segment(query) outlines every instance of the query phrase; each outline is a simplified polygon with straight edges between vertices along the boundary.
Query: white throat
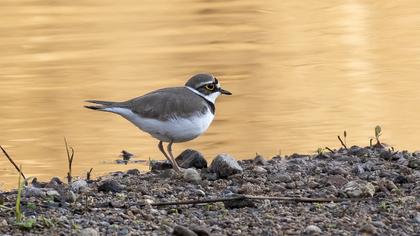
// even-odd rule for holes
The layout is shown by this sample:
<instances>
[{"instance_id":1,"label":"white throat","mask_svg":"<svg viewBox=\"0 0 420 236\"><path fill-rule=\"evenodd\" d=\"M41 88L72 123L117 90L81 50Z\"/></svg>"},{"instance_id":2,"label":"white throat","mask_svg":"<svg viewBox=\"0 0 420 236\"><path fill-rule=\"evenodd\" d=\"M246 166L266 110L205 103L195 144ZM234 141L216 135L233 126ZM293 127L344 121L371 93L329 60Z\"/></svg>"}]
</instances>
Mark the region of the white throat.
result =
<instances>
[{"instance_id":1,"label":"white throat","mask_svg":"<svg viewBox=\"0 0 420 236\"><path fill-rule=\"evenodd\" d=\"M205 95L194 89L190 87L187 86L185 87L195 93L204 98L208 101L214 104L215 104L215 102L218 96L222 94L220 92L216 92L209 95Z\"/></svg>"}]
</instances>

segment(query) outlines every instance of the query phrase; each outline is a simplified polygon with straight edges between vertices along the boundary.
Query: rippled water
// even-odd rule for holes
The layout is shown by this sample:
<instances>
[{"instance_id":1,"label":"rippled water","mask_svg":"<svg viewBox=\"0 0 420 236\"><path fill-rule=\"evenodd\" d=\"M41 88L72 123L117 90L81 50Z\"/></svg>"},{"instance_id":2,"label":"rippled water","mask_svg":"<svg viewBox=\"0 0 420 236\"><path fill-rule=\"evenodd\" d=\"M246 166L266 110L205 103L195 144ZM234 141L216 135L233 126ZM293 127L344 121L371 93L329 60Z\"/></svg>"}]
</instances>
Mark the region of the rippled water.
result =
<instances>
[{"instance_id":1,"label":"rippled water","mask_svg":"<svg viewBox=\"0 0 420 236\"><path fill-rule=\"evenodd\" d=\"M23 1L1 0L0 8L0 142L23 168L26 174L46 179L52 176L64 176L66 172L66 158L63 140L64 135L76 151L73 171L75 175L84 175L92 166L94 175L132 168L147 169L147 164L130 164L126 166L112 164L122 149L135 153L137 160L162 159L156 141L116 115L90 111L82 108L84 99L125 100L162 87L180 86L194 73L208 71L217 75L223 86L232 91L235 96L219 98L216 119L206 134L191 142L174 145L176 154L187 148L199 149L210 159L220 152L228 152L239 158L250 158L257 152L269 157L278 153L304 152L311 153L319 147L339 145L336 135L348 130L348 144L367 145L377 123L383 127L383 140L401 149L418 149L420 69L420 7L417 1L338 1L334 4L320 1L190 1L79 0L67 1ZM0 183L6 188L15 185L17 173L4 157L0 157Z\"/></svg>"}]
</instances>

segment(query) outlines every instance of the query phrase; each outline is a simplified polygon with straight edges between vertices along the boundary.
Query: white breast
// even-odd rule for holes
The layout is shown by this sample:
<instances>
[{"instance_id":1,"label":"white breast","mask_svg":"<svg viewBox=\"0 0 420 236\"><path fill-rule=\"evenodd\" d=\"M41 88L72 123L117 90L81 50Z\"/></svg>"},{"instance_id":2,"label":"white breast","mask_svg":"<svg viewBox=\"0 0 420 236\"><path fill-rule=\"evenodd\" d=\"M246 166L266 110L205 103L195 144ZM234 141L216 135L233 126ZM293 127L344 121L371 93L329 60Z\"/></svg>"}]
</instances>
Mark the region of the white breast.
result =
<instances>
[{"instance_id":1,"label":"white breast","mask_svg":"<svg viewBox=\"0 0 420 236\"><path fill-rule=\"evenodd\" d=\"M131 122L143 131L148 133L152 136L161 141L168 142L172 141L175 142L183 142L191 140L197 137L206 131L210 125L213 120L214 116L210 111L204 114L198 113L190 118L175 118L164 121L154 119L144 118L134 113L130 110L125 108L107 108L103 110L118 114L122 116Z\"/></svg>"}]
</instances>

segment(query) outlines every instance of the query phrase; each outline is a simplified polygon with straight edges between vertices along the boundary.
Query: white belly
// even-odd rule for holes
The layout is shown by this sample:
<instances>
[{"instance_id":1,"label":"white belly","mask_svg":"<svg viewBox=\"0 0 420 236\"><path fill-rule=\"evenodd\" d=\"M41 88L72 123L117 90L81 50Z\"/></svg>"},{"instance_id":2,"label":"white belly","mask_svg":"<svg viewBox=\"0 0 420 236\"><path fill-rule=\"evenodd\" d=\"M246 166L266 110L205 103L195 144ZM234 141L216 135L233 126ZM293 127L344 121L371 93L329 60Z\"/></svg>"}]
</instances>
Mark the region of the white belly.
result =
<instances>
[{"instance_id":1,"label":"white belly","mask_svg":"<svg viewBox=\"0 0 420 236\"><path fill-rule=\"evenodd\" d=\"M194 116L189 119L183 118L176 118L170 119L166 121L160 121L155 119L143 118L128 109L122 108L108 108L104 110L111 112L116 113L122 116L131 122L143 131L148 133L155 138L161 141L166 142L183 142L191 140L197 137L206 131L210 125L214 117L214 116L209 110L207 113L203 114L200 113Z\"/></svg>"}]
</instances>

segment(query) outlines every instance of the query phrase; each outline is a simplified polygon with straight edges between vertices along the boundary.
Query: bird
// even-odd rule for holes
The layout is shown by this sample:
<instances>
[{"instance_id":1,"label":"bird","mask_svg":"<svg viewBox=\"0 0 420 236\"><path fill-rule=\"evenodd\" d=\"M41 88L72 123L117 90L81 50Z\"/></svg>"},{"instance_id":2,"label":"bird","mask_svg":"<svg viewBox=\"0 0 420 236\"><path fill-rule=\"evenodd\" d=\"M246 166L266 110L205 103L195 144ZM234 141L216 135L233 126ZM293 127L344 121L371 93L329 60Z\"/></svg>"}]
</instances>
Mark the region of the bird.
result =
<instances>
[{"instance_id":1,"label":"bird","mask_svg":"<svg viewBox=\"0 0 420 236\"><path fill-rule=\"evenodd\" d=\"M154 138L158 140L158 148L167 160L171 162L174 169L179 173L183 172L175 160L172 151L172 145L175 143L187 142L196 138L202 134L208 129L214 118L215 114L215 103L217 98L221 95L232 95L232 93L222 88L217 78L213 75L209 73L200 73L189 78L183 87L171 87L159 89L138 97L122 102L118 102L95 100L86 100L86 102L96 104L84 106L89 109L113 113L118 114L129 121L143 131L149 134ZM165 151L163 143L168 143Z\"/></svg>"}]
</instances>

